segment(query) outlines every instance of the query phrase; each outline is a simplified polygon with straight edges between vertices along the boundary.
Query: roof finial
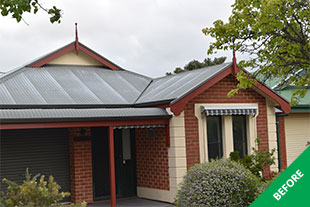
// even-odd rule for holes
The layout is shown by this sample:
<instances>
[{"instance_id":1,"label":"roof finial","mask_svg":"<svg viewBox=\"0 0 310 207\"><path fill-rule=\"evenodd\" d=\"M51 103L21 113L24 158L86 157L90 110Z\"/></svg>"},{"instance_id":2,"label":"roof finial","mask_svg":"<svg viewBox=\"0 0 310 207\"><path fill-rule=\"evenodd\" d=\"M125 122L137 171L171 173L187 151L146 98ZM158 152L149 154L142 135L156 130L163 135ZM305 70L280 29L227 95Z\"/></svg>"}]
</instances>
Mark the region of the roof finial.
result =
<instances>
[{"instance_id":1,"label":"roof finial","mask_svg":"<svg viewBox=\"0 0 310 207\"><path fill-rule=\"evenodd\" d=\"M235 52L235 48L233 45L233 59L232 57L233 65L233 73L236 74L237 72L237 66Z\"/></svg>"},{"instance_id":2,"label":"roof finial","mask_svg":"<svg viewBox=\"0 0 310 207\"><path fill-rule=\"evenodd\" d=\"M78 55L79 45L78 36L77 23L75 23L75 50L77 55Z\"/></svg>"}]
</instances>

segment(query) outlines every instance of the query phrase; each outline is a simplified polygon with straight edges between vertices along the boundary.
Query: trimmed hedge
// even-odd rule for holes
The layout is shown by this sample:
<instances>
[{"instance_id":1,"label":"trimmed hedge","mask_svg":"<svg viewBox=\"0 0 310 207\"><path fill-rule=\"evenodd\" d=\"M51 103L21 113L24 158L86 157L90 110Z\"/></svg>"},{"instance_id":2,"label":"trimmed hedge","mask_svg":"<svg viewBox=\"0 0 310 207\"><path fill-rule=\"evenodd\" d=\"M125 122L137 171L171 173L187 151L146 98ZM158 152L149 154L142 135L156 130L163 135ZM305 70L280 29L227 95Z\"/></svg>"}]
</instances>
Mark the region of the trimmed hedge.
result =
<instances>
[{"instance_id":1,"label":"trimmed hedge","mask_svg":"<svg viewBox=\"0 0 310 207\"><path fill-rule=\"evenodd\" d=\"M180 188L177 194L176 203L178 207L202 206L200 207L208 206L213 207L217 206L228 207L239 206L237 207L248 206L253 202L260 192L261 186L260 180L242 165L236 162L226 159L222 159L218 160L214 160L210 162L196 165L189 170L184 178L183 183L181 183Z\"/></svg>"}]
</instances>

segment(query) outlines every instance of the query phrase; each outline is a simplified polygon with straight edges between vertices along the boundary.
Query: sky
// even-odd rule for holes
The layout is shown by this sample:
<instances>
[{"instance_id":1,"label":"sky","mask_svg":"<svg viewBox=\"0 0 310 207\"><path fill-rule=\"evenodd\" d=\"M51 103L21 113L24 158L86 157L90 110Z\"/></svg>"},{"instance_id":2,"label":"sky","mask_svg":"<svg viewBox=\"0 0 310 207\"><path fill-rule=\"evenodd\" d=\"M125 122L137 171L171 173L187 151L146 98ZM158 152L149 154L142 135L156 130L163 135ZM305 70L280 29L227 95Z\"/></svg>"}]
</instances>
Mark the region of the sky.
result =
<instances>
[{"instance_id":1,"label":"sky","mask_svg":"<svg viewBox=\"0 0 310 207\"><path fill-rule=\"evenodd\" d=\"M75 40L74 22L78 22L78 31L79 41L103 56L125 69L139 73L153 78L164 76L166 72L172 71L177 67L182 67L191 60L195 59L201 61L207 57L213 58L223 56L227 57L227 62L232 60L232 51L220 51L215 55L207 56L207 50L213 39L204 35L201 30L206 27L210 27L214 21L220 19L226 22L231 14L231 6L235 0L105 0L94 0L90 1L74 0L40 0L45 7L56 6L63 10L61 24L49 23L49 16L43 11L39 11L36 15L26 14L23 19L28 23L22 22L18 23L13 18L0 16L0 71L5 72L30 62ZM237 54L237 58L243 58L243 54Z\"/></svg>"}]
</instances>

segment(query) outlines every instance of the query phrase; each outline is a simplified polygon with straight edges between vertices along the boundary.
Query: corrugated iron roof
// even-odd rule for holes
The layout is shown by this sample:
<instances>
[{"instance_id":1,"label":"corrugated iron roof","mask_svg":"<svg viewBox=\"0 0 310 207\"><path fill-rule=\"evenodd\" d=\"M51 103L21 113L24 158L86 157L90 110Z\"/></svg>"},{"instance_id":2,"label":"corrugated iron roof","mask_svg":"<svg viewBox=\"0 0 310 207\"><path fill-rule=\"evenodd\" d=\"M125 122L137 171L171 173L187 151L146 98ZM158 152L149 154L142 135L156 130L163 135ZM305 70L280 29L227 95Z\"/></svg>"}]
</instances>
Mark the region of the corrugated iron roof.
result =
<instances>
[{"instance_id":1,"label":"corrugated iron roof","mask_svg":"<svg viewBox=\"0 0 310 207\"><path fill-rule=\"evenodd\" d=\"M179 74L167 76L153 80L149 87L145 90L136 103L137 104L162 101L163 100L170 100L179 99L185 96L212 78L232 65L232 63L226 63L217 65L204 68L196 70L185 72Z\"/></svg>"},{"instance_id":2,"label":"corrugated iron roof","mask_svg":"<svg viewBox=\"0 0 310 207\"><path fill-rule=\"evenodd\" d=\"M115 71L98 67L88 66L53 66L52 65L39 68L32 68L26 67L1 77L0 82L0 105L83 105L128 105L133 104L143 91L150 83L152 79L124 70Z\"/></svg>"},{"instance_id":3,"label":"corrugated iron roof","mask_svg":"<svg viewBox=\"0 0 310 207\"><path fill-rule=\"evenodd\" d=\"M30 121L67 120L101 120L135 118L145 118L149 117L156 118L170 117L166 110L159 108L95 108L91 109L0 109L0 119L2 123L16 122L25 121Z\"/></svg>"},{"instance_id":4,"label":"corrugated iron roof","mask_svg":"<svg viewBox=\"0 0 310 207\"><path fill-rule=\"evenodd\" d=\"M291 97L292 97L294 91L296 91L300 89L302 89L306 90L305 96L303 97L299 97L298 99L298 103L297 107L308 106L309 108L310 104L310 87L304 86L306 87L291 86L287 86L287 87L277 90L273 90L282 97L289 102L291 101ZM295 107L297 106L292 106Z\"/></svg>"},{"instance_id":5,"label":"corrugated iron roof","mask_svg":"<svg viewBox=\"0 0 310 207\"><path fill-rule=\"evenodd\" d=\"M11 108L15 106L28 106L32 107L41 106L59 106L63 107L70 106L79 106L83 105L90 106L131 106L153 102L170 101L179 99L191 92L230 66L231 62L223 64L163 77L161 78L153 79L131 72L124 70L112 70L100 67L91 66L53 65L49 65L39 68L24 67L13 71L6 74L0 78L0 104L2 108Z\"/></svg>"}]
</instances>

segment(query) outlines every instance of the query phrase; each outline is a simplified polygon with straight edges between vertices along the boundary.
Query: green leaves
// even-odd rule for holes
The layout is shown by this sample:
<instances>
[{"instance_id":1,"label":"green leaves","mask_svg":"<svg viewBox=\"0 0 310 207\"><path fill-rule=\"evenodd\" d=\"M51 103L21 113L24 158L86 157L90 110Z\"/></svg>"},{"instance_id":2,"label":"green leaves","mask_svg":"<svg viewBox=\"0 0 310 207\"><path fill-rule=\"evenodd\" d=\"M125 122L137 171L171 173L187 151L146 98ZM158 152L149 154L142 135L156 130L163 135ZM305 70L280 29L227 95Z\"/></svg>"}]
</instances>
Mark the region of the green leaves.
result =
<instances>
[{"instance_id":1,"label":"green leaves","mask_svg":"<svg viewBox=\"0 0 310 207\"><path fill-rule=\"evenodd\" d=\"M61 14L61 10L56 8L57 7L53 6L54 7L48 10L48 14L52 15L52 17L50 19L51 23L57 22L60 23L61 21L60 22Z\"/></svg>"},{"instance_id":2,"label":"green leaves","mask_svg":"<svg viewBox=\"0 0 310 207\"><path fill-rule=\"evenodd\" d=\"M4 16L8 16L10 13L14 19L18 22L20 22L23 18L23 14L26 12L35 14L41 9L50 15L50 22L52 23L56 22L60 23L61 15L61 10L57 8L54 6L50 9L45 8L40 4L39 0L0 0L0 7L1 15Z\"/></svg>"},{"instance_id":3,"label":"green leaves","mask_svg":"<svg viewBox=\"0 0 310 207\"><path fill-rule=\"evenodd\" d=\"M225 50L234 49L240 52L250 54L250 59L242 62L239 66L244 68L257 69L250 75L254 77L260 76L266 79L279 78L284 81L283 87L290 85L303 86L310 86L309 74L310 66L310 0L236 0L232 7L232 14L229 18L227 24L220 20L215 21L212 27L202 29L204 34L215 38L215 41L211 43L208 50L208 54L214 54L218 50ZM236 89L240 89L251 85L245 78L239 77L240 84ZM235 94L239 90L233 90L229 95ZM303 93L296 93L295 96L301 96Z\"/></svg>"},{"instance_id":4,"label":"green leaves","mask_svg":"<svg viewBox=\"0 0 310 207\"><path fill-rule=\"evenodd\" d=\"M55 182L52 176L49 177L49 182L45 181L45 177L43 174L38 181L38 175L31 177L27 168L26 173L26 180L20 186L16 183L5 178L1 182L8 184L8 193L2 193L3 198L0 199L0 203L7 207L22 206L37 207L57 206L62 206L60 203L64 198L70 196L70 193L66 192L59 192L61 187Z\"/></svg>"},{"instance_id":5,"label":"green leaves","mask_svg":"<svg viewBox=\"0 0 310 207\"><path fill-rule=\"evenodd\" d=\"M270 151L266 149L262 148L258 150L258 149L254 147L252 148L253 152L251 155L246 155L241 159L240 160L239 153L240 152L231 152L230 155L230 159L234 161L240 162L244 167L248 169L255 175L259 177L261 177L262 174L263 176L263 171L265 167L268 167L274 164L275 164L275 156L274 158L275 148ZM256 142L257 147L259 143L261 141L257 138L255 142Z\"/></svg>"},{"instance_id":6,"label":"green leaves","mask_svg":"<svg viewBox=\"0 0 310 207\"><path fill-rule=\"evenodd\" d=\"M228 159L221 159L217 160L213 160L209 162L198 164L189 169L183 179L182 183L180 183L176 198L176 207L209 206L216 206L229 207L236 206L240 207L247 206L259 195L261 186L259 178L252 174L252 173L239 163Z\"/></svg>"},{"instance_id":7,"label":"green leaves","mask_svg":"<svg viewBox=\"0 0 310 207\"><path fill-rule=\"evenodd\" d=\"M237 79L239 83L237 84L236 88L233 89L228 92L227 97L231 97L239 92L239 90L244 89L251 88L257 81L258 80L249 77L245 72L241 71L238 73L237 74Z\"/></svg>"}]
</instances>

